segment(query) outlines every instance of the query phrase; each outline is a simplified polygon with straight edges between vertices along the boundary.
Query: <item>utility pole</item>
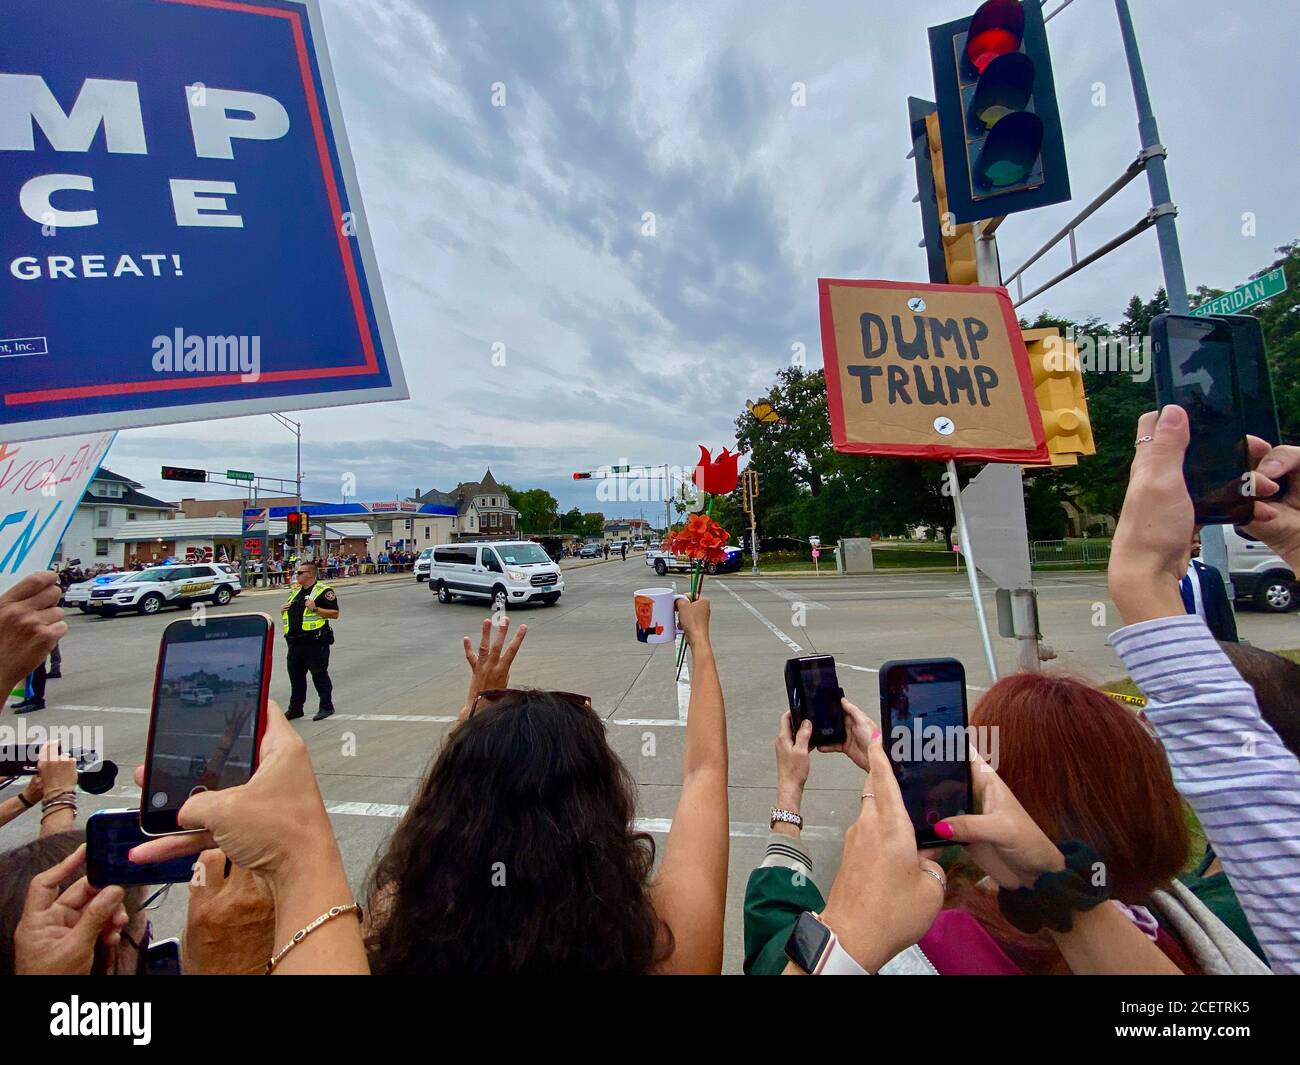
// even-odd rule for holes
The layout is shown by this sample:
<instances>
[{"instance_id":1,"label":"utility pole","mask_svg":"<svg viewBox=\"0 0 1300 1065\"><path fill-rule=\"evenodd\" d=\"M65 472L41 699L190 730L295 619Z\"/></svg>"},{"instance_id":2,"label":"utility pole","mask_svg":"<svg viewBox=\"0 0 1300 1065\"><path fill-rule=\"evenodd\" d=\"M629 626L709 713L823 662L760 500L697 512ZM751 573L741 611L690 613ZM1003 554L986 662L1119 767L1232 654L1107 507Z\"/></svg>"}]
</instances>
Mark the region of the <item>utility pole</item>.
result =
<instances>
[{"instance_id":1,"label":"utility pole","mask_svg":"<svg viewBox=\"0 0 1300 1065\"><path fill-rule=\"evenodd\" d=\"M1188 293L1176 224L1177 208L1172 200L1166 168L1167 150L1161 143L1130 10L1128 0L1114 0L1134 95L1142 153L1146 160L1146 171L1165 287L1170 313L1185 314L1189 311ZM1201 530L1202 560L1219 572L1224 582L1230 606L1233 598L1231 578L1223 527L1212 523Z\"/></svg>"},{"instance_id":2,"label":"utility pole","mask_svg":"<svg viewBox=\"0 0 1300 1065\"><path fill-rule=\"evenodd\" d=\"M300 513L302 509L302 467L301 456L302 428L301 423L288 418L278 413L272 412L271 416L280 424L291 431L295 435L296 445L296 508ZM301 526L295 536L295 552L298 557L302 556L302 535Z\"/></svg>"}]
</instances>

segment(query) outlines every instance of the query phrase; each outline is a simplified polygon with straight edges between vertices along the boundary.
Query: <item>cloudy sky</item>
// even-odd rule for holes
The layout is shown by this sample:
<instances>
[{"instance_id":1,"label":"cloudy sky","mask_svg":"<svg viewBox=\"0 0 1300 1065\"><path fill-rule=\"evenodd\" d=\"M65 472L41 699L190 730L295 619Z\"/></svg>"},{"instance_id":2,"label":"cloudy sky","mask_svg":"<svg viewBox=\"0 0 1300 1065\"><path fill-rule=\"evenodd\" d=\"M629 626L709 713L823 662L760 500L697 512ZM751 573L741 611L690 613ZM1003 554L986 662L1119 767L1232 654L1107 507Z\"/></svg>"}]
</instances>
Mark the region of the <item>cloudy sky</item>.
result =
<instances>
[{"instance_id":1,"label":"cloudy sky","mask_svg":"<svg viewBox=\"0 0 1300 1065\"><path fill-rule=\"evenodd\" d=\"M904 99L933 96L925 26L969 14L975 0L665 0L649 3L534 0L320 0L350 141L412 399L303 414L305 496L336 501L344 475L355 475L359 499L379 500L480 477L485 466L516 487L545 486L568 506L634 515L643 504L596 503L594 481L573 483L571 472L614 462L689 464L695 443L731 445L734 418L803 344L809 366L820 366L816 281L819 276L925 279ZM1299 22L1293 0L1132 0L1168 164L1189 283L1232 287L1271 259L1273 247L1300 235L1294 176ZM1078 0L1048 25L1075 201L1012 217L998 232L1007 274L1127 165L1138 149L1135 113L1112 3ZM107 464L169 499L182 487L157 480L161 463L293 474L293 437L266 416L122 432ZM1149 296L1161 281L1154 235L1149 233L1023 308L1116 320L1131 293ZM1137 222L1150 204L1142 179L1084 225L1081 253ZM1069 261L1064 246L1029 277L1036 285ZM793 106L794 83L806 85L806 106ZM1245 213L1254 213L1255 236L1242 235Z\"/></svg>"}]
</instances>

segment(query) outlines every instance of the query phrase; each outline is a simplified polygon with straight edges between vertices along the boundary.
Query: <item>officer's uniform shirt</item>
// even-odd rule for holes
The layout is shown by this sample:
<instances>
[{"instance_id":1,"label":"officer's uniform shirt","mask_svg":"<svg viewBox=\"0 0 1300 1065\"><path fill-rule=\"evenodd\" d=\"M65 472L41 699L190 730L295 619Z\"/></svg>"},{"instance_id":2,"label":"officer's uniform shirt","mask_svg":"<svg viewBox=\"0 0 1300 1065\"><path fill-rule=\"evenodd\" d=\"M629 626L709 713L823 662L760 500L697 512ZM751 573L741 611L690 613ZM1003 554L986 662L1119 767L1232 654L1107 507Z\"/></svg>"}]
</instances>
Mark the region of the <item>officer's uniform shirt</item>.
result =
<instances>
[{"instance_id":1,"label":"officer's uniform shirt","mask_svg":"<svg viewBox=\"0 0 1300 1065\"><path fill-rule=\"evenodd\" d=\"M324 619L325 623L321 628L304 633L302 629L302 623L307 601L318 583L314 581L312 585L299 589L297 596L289 607L288 614L289 630L286 637L291 640L316 639L327 638L330 628L328 619ZM331 610L339 610L339 605L336 593L332 587L317 595L316 606Z\"/></svg>"}]
</instances>

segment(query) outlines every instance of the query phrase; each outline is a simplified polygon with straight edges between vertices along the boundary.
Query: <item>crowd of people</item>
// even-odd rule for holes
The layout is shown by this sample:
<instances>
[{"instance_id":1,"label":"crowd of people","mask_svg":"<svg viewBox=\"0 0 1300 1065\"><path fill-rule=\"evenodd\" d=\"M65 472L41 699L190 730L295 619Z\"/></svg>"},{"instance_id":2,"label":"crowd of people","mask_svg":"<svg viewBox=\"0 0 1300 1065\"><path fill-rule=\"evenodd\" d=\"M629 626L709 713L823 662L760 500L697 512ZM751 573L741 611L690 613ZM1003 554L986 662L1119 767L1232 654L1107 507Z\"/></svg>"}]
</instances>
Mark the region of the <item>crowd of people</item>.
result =
<instances>
[{"instance_id":1,"label":"crowd of people","mask_svg":"<svg viewBox=\"0 0 1300 1065\"><path fill-rule=\"evenodd\" d=\"M776 734L775 815L765 856L748 877L744 907L745 973L1084 974L1300 973L1300 666L1256 648L1218 641L1182 598L1194 517L1181 469L1190 429L1184 411L1143 414L1109 568L1109 594L1124 623L1110 642L1148 702L1140 712L1063 673L1023 673L997 681L974 705L970 724L999 730L997 769L971 750L974 811L933 826L949 848L921 852L879 729L860 708L845 702L846 742L810 751L810 728L772 714ZM511 672L528 630L493 618L463 644L470 677L464 704L395 831L375 859L363 895L354 897L303 739L271 703L258 768L247 785L191 796L178 818L193 834L155 838L133 850L132 861L151 862L197 853L207 874L191 889L183 952L185 972L372 973L719 973L722 969L729 852L727 728L706 598L678 605L694 664L678 801L660 861L651 836L634 829L635 787L586 695L511 688ZM67 768L51 754L21 795L0 806L7 819L42 805L41 837L0 857L0 963L14 973L133 973L150 932L145 890L90 887ZM800 836L802 793L817 763L847 757L864 775L858 814L845 831L839 867L823 892ZM1246 528L1300 572L1300 449L1253 440L1255 520ZM64 633L53 574L29 576L0 600L0 682L26 673ZM1189 807L1205 839L1204 859L1190 871Z\"/></svg>"}]
</instances>

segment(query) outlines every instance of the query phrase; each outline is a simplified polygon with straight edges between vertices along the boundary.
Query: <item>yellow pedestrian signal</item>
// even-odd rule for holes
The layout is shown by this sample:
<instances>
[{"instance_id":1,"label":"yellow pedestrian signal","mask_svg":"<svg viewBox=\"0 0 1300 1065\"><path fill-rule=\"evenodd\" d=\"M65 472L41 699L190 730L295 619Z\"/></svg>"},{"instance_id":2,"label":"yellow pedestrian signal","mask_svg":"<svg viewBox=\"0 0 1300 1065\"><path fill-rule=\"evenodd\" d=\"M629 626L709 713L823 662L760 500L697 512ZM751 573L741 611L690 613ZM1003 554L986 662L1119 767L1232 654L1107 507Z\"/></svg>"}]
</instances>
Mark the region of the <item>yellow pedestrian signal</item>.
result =
<instances>
[{"instance_id":1,"label":"yellow pedestrian signal","mask_svg":"<svg viewBox=\"0 0 1300 1065\"><path fill-rule=\"evenodd\" d=\"M1054 328L1022 329L1022 334L1029 356L1036 396L1053 465L1075 465L1079 455L1093 455L1096 450L1088 411L1081 367L1076 346L1062 337L1060 331Z\"/></svg>"}]
</instances>

